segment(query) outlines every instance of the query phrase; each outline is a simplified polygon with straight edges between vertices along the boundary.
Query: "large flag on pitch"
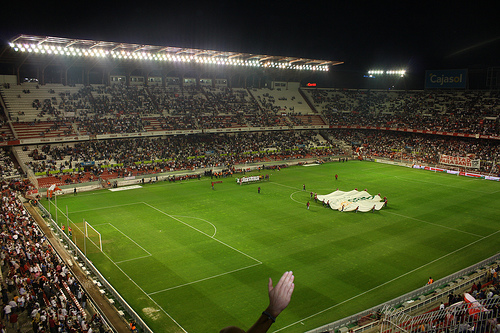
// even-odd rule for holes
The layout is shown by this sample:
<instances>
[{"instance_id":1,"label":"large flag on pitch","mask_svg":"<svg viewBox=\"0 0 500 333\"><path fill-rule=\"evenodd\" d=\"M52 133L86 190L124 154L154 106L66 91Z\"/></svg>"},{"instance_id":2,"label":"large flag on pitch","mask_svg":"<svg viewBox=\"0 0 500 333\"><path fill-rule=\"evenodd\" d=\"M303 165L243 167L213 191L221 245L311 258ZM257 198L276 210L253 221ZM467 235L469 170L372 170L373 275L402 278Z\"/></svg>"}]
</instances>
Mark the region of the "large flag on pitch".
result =
<instances>
[{"instance_id":1,"label":"large flag on pitch","mask_svg":"<svg viewBox=\"0 0 500 333\"><path fill-rule=\"evenodd\" d=\"M319 200L329 204L330 208L341 211L355 211L356 209L361 212L366 212L370 211L374 208L376 210L380 210L384 206L384 202L379 195L372 195L365 191L360 191L354 190L346 192L338 190L326 195L319 195L317 196Z\"/></svg>"}]
</instances>

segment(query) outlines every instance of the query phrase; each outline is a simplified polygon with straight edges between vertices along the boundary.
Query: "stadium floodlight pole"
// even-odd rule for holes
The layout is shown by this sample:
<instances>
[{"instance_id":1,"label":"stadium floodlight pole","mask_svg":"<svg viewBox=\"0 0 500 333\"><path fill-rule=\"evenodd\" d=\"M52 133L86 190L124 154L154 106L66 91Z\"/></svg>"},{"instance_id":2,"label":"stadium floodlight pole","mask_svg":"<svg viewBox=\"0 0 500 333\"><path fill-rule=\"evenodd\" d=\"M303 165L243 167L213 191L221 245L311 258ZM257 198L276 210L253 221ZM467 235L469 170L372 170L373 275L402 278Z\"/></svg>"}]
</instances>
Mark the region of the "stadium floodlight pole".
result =
<instances>
[{"instance_id":1,"label":"stadium floodlight pole","mask_svg":"<svg viewBox=\"0 0 500 333\"><path fill-rule=\"evenodd\" d=\"M55 202L55 210L56 224L58 224L58 214L57 209L58 211L57 206L57 195L54 190Z\"/></svg>"},{"instance_id":2,"label":"stadium floodlight pole","mask_svg":"<svg viewBox=\"0 0 500 333\"><path fill-rule=\"evenodd\" d=\"M70 222L69 217L68 217L67 222L67 231L70 241L72 241L69 231L70 231ZM67 215L68 216L68 213Z\"/></svg>"},{"instance_id":3,"label":"stadium floodlight pole","mask_svg":"<svg viewBox=\"0 0 500 333\"><path fill-rule=\"evenodd\" d=\"M87 223L85 223L85 219L83 217L84 233L83 237L84 243L84 253L85 257L87 257L86 248L86 239L88 234L87 231Z\"/></svg>"}]
</instances>

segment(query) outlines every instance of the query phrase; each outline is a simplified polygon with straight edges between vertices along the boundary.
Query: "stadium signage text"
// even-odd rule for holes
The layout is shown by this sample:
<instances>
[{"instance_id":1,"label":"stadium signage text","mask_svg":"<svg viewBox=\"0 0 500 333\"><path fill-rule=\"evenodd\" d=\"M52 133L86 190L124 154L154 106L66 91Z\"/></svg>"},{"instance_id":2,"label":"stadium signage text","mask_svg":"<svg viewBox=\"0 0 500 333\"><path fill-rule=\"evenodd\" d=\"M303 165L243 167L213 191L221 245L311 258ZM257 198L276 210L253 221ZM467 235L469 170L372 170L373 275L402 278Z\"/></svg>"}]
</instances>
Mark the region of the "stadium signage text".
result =
<instances>
[{"instance_id":1,"label":"stadium signage text","mask_svg":"<svg viewBox=\"0 0 500 333\"><path fill-rule=\"evenodd\" d=\"M443 75L439 76L435 75L436 74L431 74L430 76L430 80L433 84L434 83L441 85L441 86L447 83L456 83L463 82L463 75L461 74L458 76L451 76L447 77Z\"/></svg>"},{"instance_id":2,"label":"stadium signage text","mask_svg":"<svg viewBox=\"0 0 500 333\"><path fill-rule=\"evenodd\" d=\"M460 166L468 168L479 168L480 166L480 160L471 160L470 158L466 157L460 157L445 155L444 154L440 156L440 160L439 163L442 164L452 165L456 166Z\"/></svg>"},{"instance_id":3,"label":"stadium signage text","mask_svg":"<svg viewBox=\"0 0 500 333\"><path fill-rule=\"evenodd\" d=\"M426 75L425 86L427 88L466 88L466 84L467 70L463 69L458 70L444 70L426 71Z\"/></svg>"}]
</instances>

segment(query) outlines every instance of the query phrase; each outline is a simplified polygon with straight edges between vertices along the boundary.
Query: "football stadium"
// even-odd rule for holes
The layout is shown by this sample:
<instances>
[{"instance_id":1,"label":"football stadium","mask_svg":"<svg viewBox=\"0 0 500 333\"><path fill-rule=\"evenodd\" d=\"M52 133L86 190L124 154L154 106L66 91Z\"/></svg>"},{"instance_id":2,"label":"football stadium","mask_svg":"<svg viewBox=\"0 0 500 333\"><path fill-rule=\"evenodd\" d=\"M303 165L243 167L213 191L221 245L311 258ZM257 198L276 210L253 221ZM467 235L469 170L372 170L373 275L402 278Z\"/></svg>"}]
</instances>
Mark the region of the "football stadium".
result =
<instances>
[{"instance_id":1,"label":"football stadium","mask_svg":"<svg viewBox=\"0 0 500 333\"><path fill-rule=\"evenodd\" d=\"M345 61L231 51L24 34L14 36L0 50L0 93L2 205L2 327L7 332L275 332L497 332L500 301L498 275L500 268L500 100L497 70L489 70L482 81L486 86L476 86L477 70L429 68L419 87L412 90L405 68L378 69L364 73L367 84L354 88L324 82Z\"/></svg>"}]
</instances>

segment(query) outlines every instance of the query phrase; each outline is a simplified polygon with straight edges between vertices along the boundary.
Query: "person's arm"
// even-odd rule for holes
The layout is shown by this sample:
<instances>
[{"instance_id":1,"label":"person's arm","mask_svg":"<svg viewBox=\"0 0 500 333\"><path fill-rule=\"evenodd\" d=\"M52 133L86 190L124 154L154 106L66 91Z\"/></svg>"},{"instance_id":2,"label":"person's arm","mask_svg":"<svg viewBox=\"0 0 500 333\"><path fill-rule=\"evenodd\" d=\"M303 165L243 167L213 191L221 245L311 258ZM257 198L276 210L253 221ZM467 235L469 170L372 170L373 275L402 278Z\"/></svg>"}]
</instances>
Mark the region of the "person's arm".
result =
<instances>
[{"instance_id":1,"label":"person's arm","mask_svg":"<svg viewBox=\"0 0 500 333\"><path fill-rule=\"evenodd\" d=\"M275 321L277 316L289 305L294 288L294 277L293 272L289 271L290 272L285 272L275 287L273 287L272 279L269 277L268 291L269 289L269 305L250 329L245 333L261 333L265 333ZM237 327L232 326L222 329L219 333L244 333L245 331Z\"/></svg>"}]
</instances>

